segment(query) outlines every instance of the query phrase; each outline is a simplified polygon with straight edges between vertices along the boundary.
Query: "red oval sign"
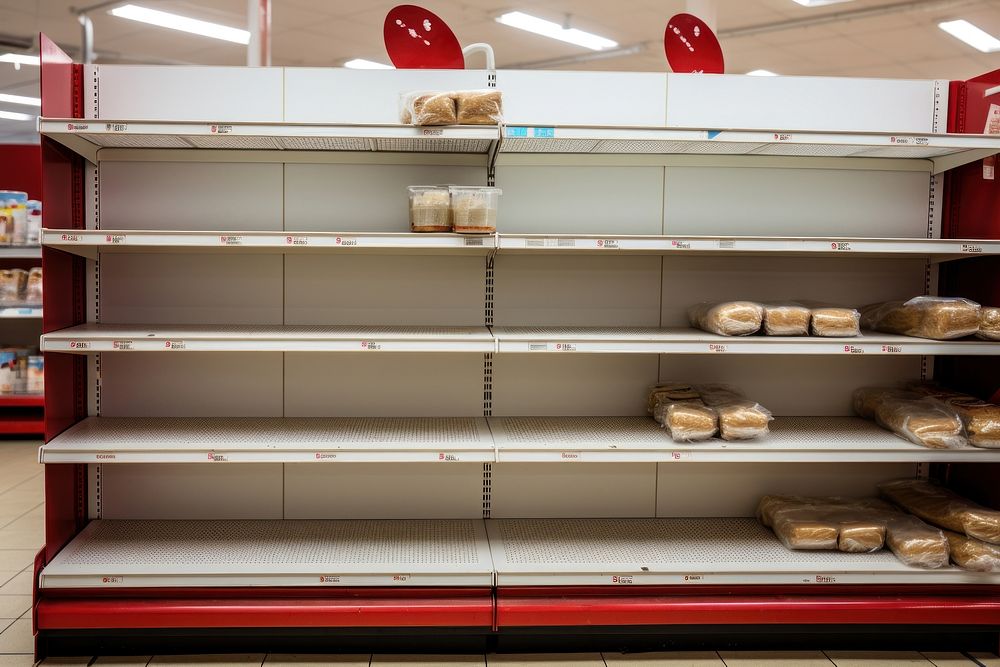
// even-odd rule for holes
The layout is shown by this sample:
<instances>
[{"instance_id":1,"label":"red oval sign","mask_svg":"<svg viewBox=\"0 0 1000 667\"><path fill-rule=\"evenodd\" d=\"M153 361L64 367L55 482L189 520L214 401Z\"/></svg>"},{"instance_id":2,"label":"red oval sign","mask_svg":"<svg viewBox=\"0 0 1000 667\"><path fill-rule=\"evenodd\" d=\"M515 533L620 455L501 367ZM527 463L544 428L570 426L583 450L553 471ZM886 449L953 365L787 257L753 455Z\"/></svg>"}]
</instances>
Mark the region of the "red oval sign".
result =
<instances>
[{"instance_id":1,"label":"red oval sign","mask_svg":"<svg viewBox=\"0 0 1000 667\"><path fill-rule=\"evenodd\" d=\"M724 60L721 47L713 31L699 18L690 14L682 13L674 16L668 21L664 36L664 47L667 60L672 70L677 73L707 73L720 74L724 73Z\"/></svg>"},{"instance_id":2,"label":"red oval sign","mask_svg":"<svg viewBox=\"0 0 1000 667\"><path fill-rule=\"evenodd\" d=\"M464 57L459 42L450 28L442 19L428 10L415 5L399 5L389 11L384 22L383 34L386 50L394 66L400 69L465 69Z\"/></svg>"}]
</instances>

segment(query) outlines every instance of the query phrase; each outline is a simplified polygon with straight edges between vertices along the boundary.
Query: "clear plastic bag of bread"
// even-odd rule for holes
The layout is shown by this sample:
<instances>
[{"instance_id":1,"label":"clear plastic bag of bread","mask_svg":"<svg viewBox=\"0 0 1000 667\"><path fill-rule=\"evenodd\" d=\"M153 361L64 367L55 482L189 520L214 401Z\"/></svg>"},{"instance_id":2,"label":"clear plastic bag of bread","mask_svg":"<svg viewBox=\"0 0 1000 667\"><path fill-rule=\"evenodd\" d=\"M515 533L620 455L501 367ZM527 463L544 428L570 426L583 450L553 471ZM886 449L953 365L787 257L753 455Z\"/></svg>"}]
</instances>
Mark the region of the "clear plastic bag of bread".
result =
<instances>
[{"instance_id":1,"label":"clear plastic bag of bread","mask_svg":"<svg viewBox=\"0 0 1000 667\"><path fill-rule=\"evenodd\" d=\"M42 303L43 290L42 283L42 267L32 267L28 273L24 295L24 302L29 305L36 305L40 306Z\"/></svg>"},{"instance_id":2,"label":"clear plastic bag of bread","mask_svg":"<svg viewBox=\"0 0 1000 667\"><path fill-rule=\"evenodd\" d=\"M811 310L805 306L792 302L783 302L785 303L763 304L763 329L766 335L773 336L804 336L810 334Z\"/></svg>"},{"instance_id":3,"label":"clear plastic bag of bread","mask_svg":"<svg viewBox=\"0 0 1000 667\"><path fill-rule=\"evenodd\" d=\"M980 319L979 328L976 333L976 337L986 340L1000 341L1000 307L982 307L980 311Z\"/></svg>"},{"instance_id":4,"label":"clear plastic bag of bread","mask_svg":"<svg viewBox=\"0 0 1000 667\"><path fill-rule=\"evenodd\" d=\"M893 301L871 304L862 308L862 326L867 329L883 332L937 340L951 340L976 334L980 329L980 304L967 299L956 297L919 296L906 301Z\"/></svg>"},{"instance_id":5,"label":"clear plastic bag of bread","mask_svg":"<svg viewBox=\"0 0 1000 667\"><path fill-rule=\"evenodd\" d=\"M989 509L971 501L939 485L926 480L908 478L886 482L879 485L879 490L883 497L916 516L937 526L992 544L1000 544L1000 511Z\"/></svg>"},{"instance_id":6,"label":"clear plastic bag of bread","mask_svg":"<svg viewBox=\"0 0 1000 667\"><path fill-rule=\"evenodd\" d=\"M764 308L760 303L748 301L727 301L729 302L699 303L689 308L688 314L691 325L708 332L726 336L745 336L757 333L763 324Z\"/></svg>"},{"instance_id":7,"label":"clear plastic bag of bread","mask_svg":"<svg viewBox=\"0 0 1000 667\"><path fill-rule=\"evenodd\" d=\"M475 90L460 91L454 94L456 104L457 122L463 125L496 125L503 120L503 110L502 93L495 89L483 89Z\"/></svg>"},{"instance_id":8,"label":"clear plastic bag of bread","mask_svg":"<svg viewBox=\"0 0 1000 667\"><path fill-rule=\"evenodd\" d=\"M803 306L810 308L810 334L819 337L855 337L860 335L860 326L861 314L857 309L815 301L806 300L798 302Z\"/></svg>"},{"instance_id":9,"label":"clear plastic bag of bread","mask_svg":"<svg viewBox=\"0 0 1000 667\"><path fill-rule=\"evenodd\" d=\"M772 528L778 538L786 548L797 550L837 550L850 553L868 553L880 550L884 546L885 530L883 515L890 510L889 506L876 499L814 498L794 496L765 496L758 505L757 516L763 525Z\"/></svg>"},{"instance_id":10,"label":"clear plastic bag of bread","mask_svg":"<svg viewBox=\"0 0 1000 667\"><path fill-rule=\"evenodd\" d=\"M677 442L697 442L707 440L715 436L718 431L718 425L719 419L716 410L707 406L700 400L689 400L678 402L672 402L666 405L664 424L673 440Z\"/></svg>"},{"instance_id":11,"label":"clear plastic bag of bread","mask_svg":"<svg viewBox=\"0 0 1000 667\"><path fill-rule=\"evenodd\" d=\"M718 416L719 436L728 441L753 439L766 435L769 431L769 424L773 417L769 411L758 403L746 398L742 392L734 387L722 384L701 384L694 387L702 401L708 406L714 409Z\"/></svg>"},{"instance_id":12,"label":"clear plastic bag of bread","mask_svg":"<svg viewBox=\"0 0 1000 667\"><path fill-rule=\"evenodd\" d=\"M652 414L658 402L667 403L676 401L695 400L701 399L699 395L691 384L679 382L669 382L654 385L650 388L647 405L647 411Z\"/></svg>"},{"instance_id":13,"label":"clear plastic bag of bread","mask_svg":"<svg viewBox=\"0 0 1000 667\"><path fill-rule=\"evenodd\" d=\"M955 449L968 446L963 423L956 411L941 401L899 388L865 387L855 391L853 399L855 412L860 416L874 420L882 427L916 444L933 449Z\"/></svg>"},{"instance_id":14,"label":"clear plastic bag of bread","mask_svg":"<svg viewBox=\"0 0 1000 667\"><path fill-rule=\"evenodd\" d=\"M967 570L981 572L1000 572L1000 546L992 544L950 531L942 531L949 543L951 561L960 568Z\"/></svg>"},{"instance_id":15,"label":"clear plastic bag of bread","mask_svg":"<svg viewBox=\"0 0 1000 667\"><path fill-rule=\"evenodd\" d=\"M401 94L400 99L400 121L404 124L419 126L430 126L453 125L458 123L456 103L454 93L446 92L412 91Z\"/></svg>"},{"instance_id":16,"label":"clear plastic bag of bread","mask_svg":"<svg viewBox=\"0 0 1000 667\"><path fill-rule=\"evenodd\" d=\"M996 449L1000 448L1000 405L996 405L967 394L949 389L935 383L926 381L915 381L906 385L907 389L921 395L939 400L954 410L962 420L969 443L975 447Z\"/></svg>"},{"instance_id":17,"label":"clear plastic bag of bread","mask_svg":"<svg viewBox=\"0 0 1000 667\"><path fill-rule=\"evenodd\" d=\"M928 569L944 568L948 565L950 557L949 542L941 530L925 523L915 516L899 513L890 513L885 516L886 544L896 557L906 565Z\"/></svg>"}]
</instances>

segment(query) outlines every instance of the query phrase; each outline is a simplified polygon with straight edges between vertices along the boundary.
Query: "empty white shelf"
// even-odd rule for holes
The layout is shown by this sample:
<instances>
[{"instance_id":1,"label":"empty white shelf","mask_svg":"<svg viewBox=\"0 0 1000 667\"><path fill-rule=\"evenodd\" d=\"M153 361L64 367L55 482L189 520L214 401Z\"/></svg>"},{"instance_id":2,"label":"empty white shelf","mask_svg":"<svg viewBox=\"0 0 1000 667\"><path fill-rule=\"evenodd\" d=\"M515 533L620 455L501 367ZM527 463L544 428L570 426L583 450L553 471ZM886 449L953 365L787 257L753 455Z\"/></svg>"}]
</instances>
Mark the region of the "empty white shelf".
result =
<instances>
[{"instance_id":1,"label":"empty white shelf","mask_svg":"<svg viewBox=\"0 0 1000 667\"><path fill-rule=\"evenodd\" d=\"M970 447L952 450L928 449L902 439L867 420L851 417L778 417L772 422L768 436L749 441L732 442L716 439L693 443L677 443L650 417L489 417L499 462L788 462L1000 462L1000 451Z\"/></svg>"},{"instance_id":2,"label":"empty white shelf","mask_svg":"<svg viewBox=\"0 0 1000 667\"><path fill-rule=\"evenodd\" d=\"M925 570L904 565L888 549L871 554L850 554L827 551L789 551L782 546L770 531L751 518L668 518L659 519L515 519L486 521L499 586L579 585L788 584L926 584L951 583L1000 584L1000 575L969 572L950 567L938 570Z\"/></svg>"},{"instance_id":3,"label":"empty white shelf","mask_svg":"<svg viewBox=\"0 0 1000 667\"><path fill-rule=\"evenodd\" d=\"M481 235L348 232L226 231L76 230L42 230L43 245L93 259L102 254L114 252L137 253L257 253L308 254L329 253L378 254L435 254L486 255L495 250L495 235Z\"/></svg>"},{"instance_id":4,"label":"empty white shelf","mask_svg":"<svg viewBox=\"0 0 1000 667\"><path fill-rule=\"evenodd\" d=\"M41 345L42 351L81 353L147 351L173 353L203 351L268 352L495 352L495 342L486 327L320 326L230 326L221 325L185 326L152 326L85 324L42 335Z\"/></svg>"},{"instance_id":5,"label":"empty white shelf","mask_svg":"<svg viewBox=\"0 0 1000 667\"><path fill-rule=\"evenodd\" d=\"M94 520L68 544L41 572L41 588L94 588L258 586L491 586L494 572L482 520L227 520L223 521L171 520Z\"/></svg>"},{"instance_id":6,"label":"empty white shelf","mask_svg":"<svg viewBox=\"0 0 1000 667\"><path fill-rule=\"evenodd\" d=\"M867 332L858 337L846 338L747 336L743 337L728 337L686 328L595 327L495 327L491 330L497 339L499 353L636 353L659 354L792 354L857 356L864 355L1000 355L1000 344L981 340L937 341L905 336Z\"/></svg>"},{"instance_id":7,"label":"empty white shelf","mask_svg":"<svg viewBox=\"0 0 1000 667\"><path fill-rule=\"evenodd\" d=\"M258 462L490 462L495 460L492 436L483 418L138 418L89 417L69 429L40 448L40 463L179 463Z\"/></svg>"}]
</instances>

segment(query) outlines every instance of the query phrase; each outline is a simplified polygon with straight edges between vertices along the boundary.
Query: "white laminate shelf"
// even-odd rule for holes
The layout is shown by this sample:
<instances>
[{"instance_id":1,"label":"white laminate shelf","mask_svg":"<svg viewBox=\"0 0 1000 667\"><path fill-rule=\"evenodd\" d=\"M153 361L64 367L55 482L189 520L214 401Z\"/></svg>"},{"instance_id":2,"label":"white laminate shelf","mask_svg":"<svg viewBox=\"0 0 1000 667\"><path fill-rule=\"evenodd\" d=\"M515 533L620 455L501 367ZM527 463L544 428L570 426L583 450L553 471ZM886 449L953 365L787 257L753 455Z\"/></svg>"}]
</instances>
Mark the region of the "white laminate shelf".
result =
<instances>
[{"instance_id":1,"label":"white laminate shelf","mask_svg":"<svg viewBox=\"0 0 1000 667\"><path fill-rule=\"evenodd\" d=\"M694 443L677 443L650 417L581 417L243 418L132 418L88 417L40 447L40 463L166 463L240 463L435 462L526 462L599 463L632 462L682 463L692 462L771 463L834 462L1000 462L1000 451L970 447L948 450L929 449L910 443L866 420L850 417L776 417L768 435L751 441L729 442L717 439Z\"/></svg>"},{"instance_id":2,"label":"white laminate shelf","mask_svg":"<svg viewBox=\"0 0 1000 667\"><path fill-rule=\"evenodd\" d=\"M368 520L93 520L40 572L40 588L59 589L284 586L340 587L477 586L681 585L828 584L999 584L1000 574L971 573L951 567L929 571L904 565L886 550L871 554L786 550L769 531L750 518L661 518L651 519Z\"/></svg>"},{"instance_id":3,"label":"white laminate shelf","mask_svg":"<svg viewBox=\"0 0 1000 667\"><path fill-rule=\"evenodd\" d=\"M639 255L681 255L795 257L807 256L824 257L920 258L936 262L979 256L1000 254L1000 241L984 240L890 238L648 236L509 234L482 235L339 232L114 230L46 230L42 232L44 246L93 259L104 253L270 253L293 254L314 253L475 255L504 254Z\"/></svg>"},{"instance_id":4,"label":"white laminate shelf","mask_svg":"<svg viewBox=\"0 0 1000 667\"><path fill-rule=\"evenodd\" d=\"M887 165L927 159L936 173L1000 152L1000 137L970 134L913 134L690 128L578 126L455 126L424 128L399 125L357 124L218 122L40 118L38 130L94 162L101 160L100 149L195 149L249 151L401 152L487 154L497 149L501 157L564 154L624 155L626 164L629 156L670 155L737 155L821 158L879 158L891 160Z\"/></svg>"}]
</instances>

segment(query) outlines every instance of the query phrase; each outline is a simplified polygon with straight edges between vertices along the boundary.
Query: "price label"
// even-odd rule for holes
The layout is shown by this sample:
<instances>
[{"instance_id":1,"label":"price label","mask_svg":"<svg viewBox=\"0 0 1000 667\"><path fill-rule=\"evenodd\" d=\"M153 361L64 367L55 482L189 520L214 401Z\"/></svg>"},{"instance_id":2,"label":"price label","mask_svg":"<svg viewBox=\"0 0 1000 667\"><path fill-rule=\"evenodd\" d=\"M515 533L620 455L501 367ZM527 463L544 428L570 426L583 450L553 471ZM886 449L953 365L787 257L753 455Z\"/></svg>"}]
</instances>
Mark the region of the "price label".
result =
<instances>
[{"instance_id":1,"label":"price label","mask_svg":"<svg viewBox=\"0 0 1000 667\"><path fill-rule=\"evenodd\" d=\"M111 132L123 132L127 131L128 127L127 123L106 123L106 131Z\"/></svg>"},{"instance_id":2,"label":"price label","mask_svg":"<svg viewBox=\"0 0 1000 667\"><path fill-rule=\"evenodd\" d=\"M849 242L831 242L831 249L835 251L851 251L852 249Z\"/></svg>"},{"instance_id":3,"label":"price label","mask_svg":"<svg viewBox=\"0 0 1000 667\"><path fill-rule=\"evenodd\" d=\"M92 348L90 342L84 341L70 341L69 345L70 349L83 350Z\"/></svg>"},{"instance_id":4,"label":"price label","mask_svg":"<svg viewBox=\"0 0 1000 667\"><path fill-rule=\"evenodd\" d=\"M844 352L848 354L859 355L864 354L864 349L858 346L852 345L844 345Z\"/></svg>"},{"instance_id":5,"label":"price label","mask_svg":"<svg viewBox=\"0 0 1000 667\"><path fill-rule=\"evenodd\" d=\"M832 584L837 583L836 577L831 575L815 575L814 580L815 583L824 584Z\"/></svg>"},{"instance_id":6,"label":"price label","mask_svg":"<svg viewBox=\"0 0 1000 667\"><path fill-rule=\"evenodd\" d=\"M895 345L883 345L881 349L883 353L892 354L897 354L902 353L903 350L901 346Z\"/></svg>"},{"instance_id":7,"label":"price label","mask_svg":"<svg viewBox=\"0 0 1000 667\"><path fill-rule=\"evenodd\" d=\"M338 584L341 580L341 576L324 575L319 576L319 583L324 584Z\"/></svg>"},{"instance_id":8,"label":"price label","mask_svg":"<svg viewBox=\"0 0 1000 667\"><path fill-rule=\"evenodd\" d=\"M332 452L315 452L315 460L321 461L326 460L336 460L339 454Z\"/></svg>"},{"instance_id":9,"label":"price label","mask_svg":"<svg viewBox=\"0 0 1000 667\"><path fill-rule=\"evenodd\" d=\"M103 454L99 453L95 455L95 460L100 461L111 461L116 460L116 454L112 453L105 453Z\"/></svg>"},{"instance_id":10,"label":"price label","mask_svg":"<svg viewBox=\"0 0 1000 667\"><path fill-rule=\"evenodd\" d=\"M165 349L172 350L182 350L186 349L186 344L184 341L174 340L165 341Z\"/></svg>"},{"instance_id":11,"label":"price label","mask_svg":"<svg viewBox=\"0 0 1000 667\"><path fill-rule=\"evenodd\" d=\"M734 240L720 239L718 242L719 249L736 249L736 241Z\"/></svg>"},{"instance_id":12,"label":"price label","mask_svg":"<svg viewBox=\"0 0 1000 667\"><path fill-rule=\"evenodd\" d=\"M604 249L619 249L620 247L619 240L615 239L597 239L597 247Z\"/></svg>"},{"instance_id":13,"label":"price label","mask_svg":"<svg viewBox=\"0 0 1000 667\"><path fill-rule=\"evenodd\" d=\"M670 244L671 248L678 249L686 250L691 248L691 243L688 241L676 240L672 240Z\"/></svg>"},{"instance_id":14,"label":"price label","mask_svg":"<svg viewBox=\"0 0 1000 667\"><path fill-rule=\"evenodd\" d=\"M241 235L222 235L219 237L222 245L231 246L238 246L244 244L244 237Z\"/></svg>"},{"instance_id":15,"label":"price label","mask_svg":"<svg viewBox=\"0 0 1000 667\"><path fill-rule=\"evenodd\" d=\"M560 460L565 461L582 461L582 453L578 451L564 451L560 453Z\"/></svg>"},{"instance_id":16,"label":"price label","mask_svg":"<svg viewBox=\"0 0 1000 667\"><path fill-rule=\"evenodd\" d=\"M62 234L59 240L66 242L80 242L81 240L80 235L74 234Z\"/></svg>"},{"instance_id":17,"label":"price label","mask_svg":"<svg viewBox=\"0 0 1000 667\"><path fill-rule=\"evenodd\" d=\"M383 349L383 345L372 341L361 341L361 347L363 350L374 351L379 351Z\"/></svg>"},{"instance_id":18,"label":"price label","mask_svg":"<svg viewBox=\"0 0 1000 667\"><path fill-rule=\"evenodd\" d=\"M929 138L925 137L905 136L890 136L890 144L896 145L929 146Z\"/></svg>"},{"instance_id":19,"label":"price label","mask_svg":"<svg viewBox=\"0 0 1000 667\"><path fill-rule=\"evenodd\" d=\"M467 247L480 247L484 246L484 239L481 237L468 237L464 239L464 245Z\"/></svg>"},{"instance_id":20,"label":"price label","mask_svg":"<svg viewBox=\"0 0 1000 667\"><path fill-rule=\"evenodd\" d=\"M309 237L305 236L286 236L286 245L291 246L305 246L309 245Z\"/></svg>"},{"instance_id":21,"label":"price label","mask_svg":"<svg viewBox=\"0 0 1000 667\"><path fill-rule=\"evenodd\" d=\"M976 254L980 254L984 252L982 246L973 244L962 244L961 249L963 253Z\"/></svg>"},{"instance_id":22,"label":"price label","mask_svg":"<svg viewBox=\"0 0 1000 667\"><path fill-rule=\"evenodd\" d=\"M102 576L100 579L100 583L105 586L120 586L124 584L124 577L117 575L113 576Z\"/></svg>"},{"instance_id":23,"label":"price label","mask_svg":"<svg viewBox=\"0 0 1000 667\"><path fill-rule=\"evenodd\" d=\"M421 133L424 136L443 136L444 130L442 129L424 128Z\"/></svg>"},{"instance_id":24,"label":"price label","mask_svg":"<svg viewBox=\"0 0 1000 667\"><path fill-rule=\"evenodd\" d=\"M225 454L210 452L207 455L208 460L215 462L228 462L228 458Z\"/></svg>"},{"instance_id":25,"label":"price label","mask_svg":"<svg viewBox=\"0 0 1000 667\"><path fill-rule=\"evenodd\" d=\"M611 575L611 583L615 585L631 585L634 583L634 579L632 575Z\"/></svg>"},{"instance_id":26,"label":"price label","mask_svg":"<svg viewBox=\"0 0 1000 667\"><path fill-rule=\"evenodd\" d=\"M572 343L557 343L552 346L555 351L560 352L577 352L577 345Z\"/></svg>"},{"instance_id":27,"label":"price label","mask_svg":"<svg viewBox=\"0 0 1000 667\"><path fill-rule=\"evenodd\" d=\"M124 351L128 351L134 349L134 342L131 340L116 340L111 344L114 350Z\"/></svg>"},{"instance_id":28,"label":"price label","mask_svg":"<svg viewBox=\"0 0 1000 667\"><path fill-rule=\"evenodd\" d=\"M110 234L105 236L105 242L109 244L122 244L126 243L126 237L124 234L112 235Z\"/></svg>"},{"instance_id":29,"label":"price label","mask_svg":"<svg viewBox=\"0 0 1000 667\"><path fill-rule=\"evenodd\" d=\"M683 580L686 583L704 583L705 577L703 574L687 574L689 575L684 575Z\"/></svg>"},{"instance_id":30,"label":"price label","mask_svg":"<svg viewBox=\"0 0 1000 667\"><path fill-rule=\"evenodd\" d=\"M532 136L535 138L555 138L555 127L536 127L532 129Z\"/></svg>"},{"instance_id":31,"label":"price label","mask_svg":"<svg viewBox=\"0 0 1000 667\"><path fill-rule=\"evenodd\" d=\"M408 574L398 574L392 576L391 581L394 583L405 583L410 580L412 575Z\"/></svg>"},{"instance_id":32,"label":"price label","mask_svg":"<svg viewBox=\"0 0 1000 667\"><path fill-rule=\"evenodd\" d=\"M335 240L335 245L342 247L349 247L358 246L358 240L355 238L341 237L337 236Z\"/></svg>"},{"instance_id":33,"label":"price label","mask_svg":"<svg viewBox=\"0 0 1000 667\"><path fill-rule=\"evenodd\" d=\"M526 138L528 135L528 129L525 127L506 127L506 136L512 138Z\"/></svg>"},{"instance_id":34,"label":"price label","mask_svg":"<svg viewBox=\"0 0 1000 667\"><path fill-rule=\"evenodd\" d=\"M724 353L728 351L728 348L726 344L714 343L709 343L708 348L709 352L716 353Z\"/></svg>"},{"instance_id":35,"label":"price label","mask_svg":"<svg viewBox=\"0 0 1000 667\"><path fill-rule=\"evenodd\" d=\"M774 133L773 136L774 141L782 142L791 141L793 135L789 133Z\"/></svg>"},{"instance_id":36,"label":"price label","mask_svg":"<svg viewBox=\"0 0 1000 667\"><path fill-rule=\"evenodd\" d=\"M670 461L681 461L690 460L692 457L692 453L687 451L671 451L670 454Z\"/></svg>"},{"instance_id":37,"label":"price label","mask_svg":"<svg viewBox=\"0 0 1000 667\"><path fill-rule=\"evenodd\" d=\"M79 124L69 123L66 130L75 132L76 131L84 131L89 130L89 124Z\"/></svg>"},{"instance_id":38,"label":"price label","mask_svg":"<svg viewBox=\"0 0 1000 667\"><path fill-rule=\"evenodd\" d=\"M447 462L459 462L460 458L458 454L452 453L440 452L438 455L438 461Z\"/></svg>"},{"instance_id":39,"label":"price label","mask_svg":"<svg viewBox=\"0 0 1000 667\"><path fill-rule=\"evenodd\" d=\"M211 125L210 130L212 134L230 134L233 130L233 125Z\"/></svg>"}]
</instances>

